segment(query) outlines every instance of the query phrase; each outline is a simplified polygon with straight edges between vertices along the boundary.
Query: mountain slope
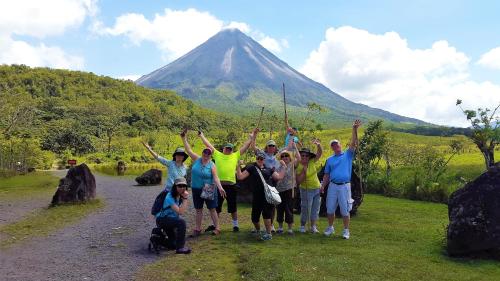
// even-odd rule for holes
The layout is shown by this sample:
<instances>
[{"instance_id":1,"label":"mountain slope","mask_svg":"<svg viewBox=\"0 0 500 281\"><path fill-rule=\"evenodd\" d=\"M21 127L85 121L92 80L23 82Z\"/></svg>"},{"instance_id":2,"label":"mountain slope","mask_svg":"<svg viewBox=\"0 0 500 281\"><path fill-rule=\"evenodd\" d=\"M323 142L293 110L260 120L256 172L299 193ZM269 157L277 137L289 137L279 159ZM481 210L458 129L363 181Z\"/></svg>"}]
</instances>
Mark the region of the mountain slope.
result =
<instances>
[{"instance_id":1,"label":"mountain slope","mask_svg":"<svg viewBox=\"0 0 500 281\"><path fill-rule=\"evenodd\" d=\"M281 85L285 82L287 94L287 102L295 109L303 112L308 103L315 102L327 108L328 112L324 114L326 118L347 121L359 116L368 119L383 119L397 123L405 123L424 124L419 120L401 116L382 110L351 102L319 83L308 78L294 69L267 50L251 38L236 29L228 29L220 32L209 39L204 43L173 62L138 79L136 84L151 88L176 90L180 95L193 100L203 105L219 110L236 113L242 110L262 106L279 108L282 102Z\"/></svg>"}]
</instances>

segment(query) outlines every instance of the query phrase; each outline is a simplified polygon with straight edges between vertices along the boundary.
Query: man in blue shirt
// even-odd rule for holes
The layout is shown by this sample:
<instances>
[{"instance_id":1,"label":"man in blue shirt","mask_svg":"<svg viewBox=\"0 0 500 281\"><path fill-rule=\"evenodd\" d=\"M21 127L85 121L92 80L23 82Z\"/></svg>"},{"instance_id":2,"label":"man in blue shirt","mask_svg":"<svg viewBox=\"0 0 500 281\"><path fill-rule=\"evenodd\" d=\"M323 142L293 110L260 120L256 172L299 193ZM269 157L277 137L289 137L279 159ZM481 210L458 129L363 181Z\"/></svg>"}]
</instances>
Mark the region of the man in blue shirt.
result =
<instances>
[{"instance_id":1,"label":"man in blue shirt","mask_svg":"<svg viewBox=\"0 0 500 281\"><path fill-rule=\"evenodd\" d=\"M352 207L351 189L350 185L352 168L352 164L358 140L357 135L357 130L361 124L361 120L355 120L353 125L351 141L348 149L343 152L340 142L335 139L330 142L330 146L335 153L327 159L321 189L321 193L323 193L326 186L328 185L326 201L328 220L329 225L324 233L327 237L334 233L333 225L335 218L335 211L339 205L343 221L344 228L342 236L345 240L350 238L349 226L350 220L350 211Z\"/></svg>"}]
</instances>

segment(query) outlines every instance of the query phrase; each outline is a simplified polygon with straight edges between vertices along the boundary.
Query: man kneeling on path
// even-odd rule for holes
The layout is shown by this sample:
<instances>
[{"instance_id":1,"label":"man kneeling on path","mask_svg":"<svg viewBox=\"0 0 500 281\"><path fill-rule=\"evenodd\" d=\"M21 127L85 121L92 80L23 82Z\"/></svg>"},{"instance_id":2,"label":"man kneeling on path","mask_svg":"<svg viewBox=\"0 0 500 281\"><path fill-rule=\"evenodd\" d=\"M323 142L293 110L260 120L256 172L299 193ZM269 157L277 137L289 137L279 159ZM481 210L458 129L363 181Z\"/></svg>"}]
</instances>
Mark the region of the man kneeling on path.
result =
<instances>
[{"instance_id":1,"label":"man kneeling on path","mask_svg":"<svg viewBox=\"0 0 500 281\"><path fill-rule=\"evenodd\" d=\"M361 124L361 120L355 120L353 125L351 142L348 149L343 152L340 142L335 139L330 142L331 149L335 152L332 156L327 159L325 167L323 180L321 188L321 193L324 193L324 188L328 185L326 201L328 220L329 225L324 233L327 237L334 233L334 229L333 225L335 218L335 212L338 206L340 206L340 210L343 220L344 229L342 235L345 240L350 238L349 226L350 222L350 210L352 209L351 186L350 186L352 167L352 163L357 145L358 140L357 135L357 129Z\"/></svg>"}]
</instances>

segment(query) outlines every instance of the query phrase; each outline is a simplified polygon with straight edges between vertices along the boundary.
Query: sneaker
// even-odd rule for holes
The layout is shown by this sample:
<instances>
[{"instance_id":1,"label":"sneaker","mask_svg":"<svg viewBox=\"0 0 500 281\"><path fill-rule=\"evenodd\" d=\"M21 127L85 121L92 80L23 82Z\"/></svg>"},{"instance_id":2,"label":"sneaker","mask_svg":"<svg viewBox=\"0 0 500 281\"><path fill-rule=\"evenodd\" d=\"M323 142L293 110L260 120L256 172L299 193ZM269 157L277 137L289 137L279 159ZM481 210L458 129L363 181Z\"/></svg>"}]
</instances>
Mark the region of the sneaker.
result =
<instances>
[{"instance_id":1,"label":"sneaker","mask_svg":"<svg viewBox=\"0 0 500 281\"><path fill-rule=\"evenodd\" d=\"M272 234L276 233L276 231L274 225L272 225L271 229L271 233L274 233Z\"/></svg>"},{"instance_id":2,"label":"sneaker","mask_svg":"<svg viewBox=\"0 0 500 281\"><path fill-rule=\"evenodd\" d=\"M233 232L239 232L239 226L233 226Z\"/></svg>"},{"instance_id":3,"label":"sneaker","mask_svg":"<svg viewBox=\"0 0 500 281\"><path fill-rule=\"evenodd\" d=\"M342 236L344 239L348 239L350 238L350 234L349 229L344 229L343 232Z\"/></svg>"},{"instance_id":4,"label":"sneaker","mask_svg":"<svg viewBox=\"0 0 500 281\"><path fill-rule=\"evenodd\" d=\"M301 233L306 233L306 231L305 226L300 226L299 231Z\"/></svg>"},{"instance_id":5,"label":"sneaker","mask_svg":"<svg viewBox=\"0 0 500 281\"><path fill-rule=\"evenodd\" d=\"M278 230L276 231L278 234L282 234L284 232L283 229L284 228L278 228Z\"/></svg>"},{"instance_id":6,"label":"sneaker","mask_svg":"<svg viewBox=\"0 0 500 281\"><path fill-rule=\"evenodd\" d=\"M264 233L261 237L261 240L265 241L272 240L272 235L267 233L265 235Z\"/></svg>"},{"instance_id":7,"label":"sneaker","mask_svg":"<svg viewBox=\"0 0 500 281\"><path fill-rule=\"evenodd\" d=\"M311 229L311 233L315 234L319 233L319 231L316 226L313 226Z\"/></svg>"},{"instance_id":8,"label":"sneaker","mask_svg":"<svg viewBox=\"0 0 500 281\"><path fill-rule=\"evenodd\" d=\"M184 247L176 250L176 254L189 254L191 253L191 249L186 247Z\"/></svg>"},{"instance_id":9,"label":"sneaker","mask_svg":"<svg viewBox=\"0 0 500 281\"><path fill-rule=\"evenodd\" d=\"M324 235L327 236L329 236L335 233L334 227L333 226L329 226L329 228L328 226L324 232Z\"/></svg>"},{"instance_id":10,"label":"sneaker","mask_svg":"<svg viewBox=\"0 0 500 281\"><path fill-rule=\"evenodd\" d=\"M213 225L208 226L205 230L205 232L209 232L215 230L215 226Z\"/></svg>"},{"instance_id":11,"label":"sneaker","mask_svg":"<svg viewBox=\"0 0 500 281\"><path fill-rule=\"evenodd\" d=\"M293 229L288 229L287 233L290 235L293 235L294 233Z\"/></svg>"},{"instance_id":12,"label":"sneaker","mask_svg":"<svg viewBox=\"0 0 500 281\"><path fill-rule=\"evenodd\" d=\"M258 230L254 228L255 229L251 230L251 233L254 234L260 233L260 230Z\"/></svg>"}]
</instances>

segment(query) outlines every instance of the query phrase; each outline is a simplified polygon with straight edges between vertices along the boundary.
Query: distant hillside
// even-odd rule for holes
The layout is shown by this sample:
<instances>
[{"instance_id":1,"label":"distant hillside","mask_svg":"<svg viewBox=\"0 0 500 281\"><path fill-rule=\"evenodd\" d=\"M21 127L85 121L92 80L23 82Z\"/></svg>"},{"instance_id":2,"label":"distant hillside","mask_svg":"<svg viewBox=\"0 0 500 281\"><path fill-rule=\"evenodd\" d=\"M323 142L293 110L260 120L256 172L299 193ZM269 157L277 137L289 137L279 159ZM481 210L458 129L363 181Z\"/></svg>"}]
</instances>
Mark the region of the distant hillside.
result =
<instances>
[{"instance_id":1,"label":"distant hillside","mask_svg":"<svg viewBox=\"0 0 500 281\"><path fill-rule=\"evenodd\" d=\"M3 64L0 68L0 132L5 136L23 136L40 138L45 149L60 151L66 147L59 147L63 142L76 149L87 145L91 148L93 139L111 139L116 135L137 136L149 131L167 130L178 131L185 127L200 128L207 130L219 128L223 123L226 128L240 128L242 124L240 120L201 107L177 95L171 91L147 89L136 85L130 81L119 80L90 73L42 68L32 68L21 65L7 66ZM84 148L81 153L87 152Z\"/></svg>"},{"instance_id":2,"label":"distant hillside","mask_svg":"<svg viewBox=\"0 0 500 281\"><path fill-rule=\"evenodd\" d=\"M383 119L393 123L426 124L425 122L412 118L405 117L350 101L319 83L315 82L286 64L251 38L236 29L228 29L220 32L199 46L177 60L138 79L137 84L146 87L160 89L171 89L176 91L181 95L198 103L223 112L242 113L250 111L255 114L260 106L281 110L282 106L281 86L284 81L286 85L287 99L292 113L305 113L307 104L313 102L319 104L328 110L320 115L323 123L342 122L350 122L355 118L360 117L364 119Z\"/></svg>"}]
</instances>

